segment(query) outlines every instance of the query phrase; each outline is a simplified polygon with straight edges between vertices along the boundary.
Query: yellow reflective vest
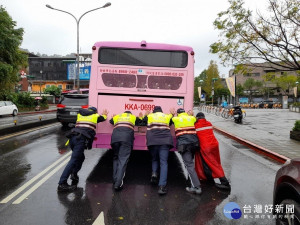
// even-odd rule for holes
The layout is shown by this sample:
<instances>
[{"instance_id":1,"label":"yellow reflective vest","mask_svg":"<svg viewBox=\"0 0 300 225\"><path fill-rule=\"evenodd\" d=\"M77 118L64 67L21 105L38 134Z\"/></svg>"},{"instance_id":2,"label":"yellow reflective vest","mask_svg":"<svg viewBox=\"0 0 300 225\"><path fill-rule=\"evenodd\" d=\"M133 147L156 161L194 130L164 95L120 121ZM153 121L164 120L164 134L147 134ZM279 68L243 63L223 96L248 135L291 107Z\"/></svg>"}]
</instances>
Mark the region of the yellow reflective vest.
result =
<instances>
[{"instance_id":1,"label":"yellow reflective vest","mask_svg":"<svg viewBox=\"0 0 300 225\"><path fill-rule=\"evenodd\" d=\"M147 116L148 117L147 126L147 130L158 129L166 129L170 130L169 124L172 117L172 114L165 114L161 112L155 112L157 113L152 113Z\"/></svg>"},{"instance_id":2,"label":"yellow reflective vest","mask_svg":"<svg viewBox=\"0 0 300 225\"><path fill-rule=\"evenodd\" d=\"M136 116L135 116L130 113L121 113L123 114L119 114L113 117L114 127L114 128L121 127L127 127L133 129L136 121Z\"/></svg>"},{"instance_id":3,"label":"yellow reflective vest","mask_svg":"<svg viewBox=\"0 0 300 225\"><path fill-rule=\"evenodd\" d=\"M77 119L75 127L89 128L94 130L95 131L96 131L96 127L98 118L100 115L96 113L88 116L84 116L78 113L77 115ZM106 120L106 116L104 115L103 116Z\"/></svg>"},{"instance_id":4,"label":"yellow reflective vest","mask_svg":"<svg viewBox=\"0 0 300 225\"><path fill-rule=\"evenodd\" d=\"M194 125L195 121L196 123L196 118L193 116L191 116L186 113L181 113L177 116L172 118L173 124L174 122L175 130L175 135L178 136L186 134L196 134L195 128Z\"/></svg>"}]
</instances>

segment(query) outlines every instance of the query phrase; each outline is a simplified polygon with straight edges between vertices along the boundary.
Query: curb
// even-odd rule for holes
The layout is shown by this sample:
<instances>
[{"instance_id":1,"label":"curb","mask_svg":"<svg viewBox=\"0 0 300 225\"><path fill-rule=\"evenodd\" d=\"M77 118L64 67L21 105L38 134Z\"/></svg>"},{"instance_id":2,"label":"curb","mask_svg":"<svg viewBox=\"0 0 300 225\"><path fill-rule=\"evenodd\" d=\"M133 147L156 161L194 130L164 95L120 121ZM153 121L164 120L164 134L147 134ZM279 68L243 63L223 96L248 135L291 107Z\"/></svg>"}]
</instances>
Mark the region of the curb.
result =
<instances>
[{"instance_id":1,"label":"curb","mask_svg":"<svg viewBox=\"0 0 300 225\"><path fill-rule=\"evenodd\" d=\"M19 112L18 115L22 115L33 114L46 113L50 113L55 112L58 110L56 109L52 109L54 110L41 111L37 111L23 112Z\"/></svg>"},{"instance_id":2,"label":"curb","mask_svg":"<svg viewBox=\"0 0 300 225\"><path fill-rule=\"evenodd\" d=\"M0 136L2 136L13 133L23 131L27 129L31 129L32 128L41 126L53 123L58 122L57 118L53 118L53 119L44 120L36 122L25 124L17 125L12 127L8 127L0 130Z\"/></svg>"},{"instance_id":3,"label":"curb","mask_svg":"<svg viewBox=\"0 0 300 225\"><path fill-rule=\"evenodd\" d=\"M266 156L278 162L283 164L284 163L288 160L290 160L291 159L287 157L274 152L270 150L255 144L249 141L238 137L219 128L214 126L214 129L218 132L233 139L242 144L250 148L258 153Z\"/></svg>"}]
</instances>

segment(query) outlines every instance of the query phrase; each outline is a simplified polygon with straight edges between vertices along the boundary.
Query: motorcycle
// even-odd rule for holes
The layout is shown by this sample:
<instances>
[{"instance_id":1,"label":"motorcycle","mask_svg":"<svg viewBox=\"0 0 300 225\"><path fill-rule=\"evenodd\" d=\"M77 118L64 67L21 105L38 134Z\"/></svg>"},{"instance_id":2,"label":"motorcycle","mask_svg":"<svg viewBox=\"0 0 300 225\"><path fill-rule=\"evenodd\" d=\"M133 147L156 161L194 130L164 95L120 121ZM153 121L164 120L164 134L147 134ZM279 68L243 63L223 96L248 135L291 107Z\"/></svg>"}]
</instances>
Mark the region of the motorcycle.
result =
<instances>
[{"instance_id":1,"label":"motorcycle","mask_svg":"<svg viewBox=\"0 0 300 225\"><path fill-rule=\"evenodd\" d=\"M233 114L234 122L237 123L242 123L243 116L242 114L242 110L240 106L237 106L233 107Z\"/></svg>"}]
</instances>

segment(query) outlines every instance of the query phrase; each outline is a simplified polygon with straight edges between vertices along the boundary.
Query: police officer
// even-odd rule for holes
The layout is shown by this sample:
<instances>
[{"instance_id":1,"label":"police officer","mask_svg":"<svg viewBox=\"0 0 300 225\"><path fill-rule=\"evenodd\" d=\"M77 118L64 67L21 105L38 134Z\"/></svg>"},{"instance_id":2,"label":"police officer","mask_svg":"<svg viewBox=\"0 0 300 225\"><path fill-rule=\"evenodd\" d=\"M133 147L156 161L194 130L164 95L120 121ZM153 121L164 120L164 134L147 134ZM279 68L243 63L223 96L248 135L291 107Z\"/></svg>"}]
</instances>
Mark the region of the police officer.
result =
<instances>
[{"instance_id":1,"label":"police officer","mask_svg":"<svg viewBox=\"0 0 300 225\"><path fill-rule=\"evenodd\" d=\"M170 122L173 115L171 114L164 114L160 106L155 106L153 112L143 118L143 122L147 125L147 131L146 135L147 145L152 157L152 170L151 183L157 184L158 178L158 170L160 164L160 176L158 184L159 186L158 194L163 195L167 193L167 189L166 186L167 182L168 166L168 159L169 151L173 146L173 141L172 136L170 130Z\"/></svg>"},{"instance_id":2,"label":"police officer","mask_svg":"<svg viewBox=\"0 0 300 225\"><path fill-rule=\"evenodd\" d=\"M134 135L134 125L140 125L142 121L141 118L135 116L129 111L125 111L124 113L116 115L109 122L114 125L114 127L111 138L111 146L114 153L113 160L113 186L116 191L123 189L123 179L125 175L127 164L129 160L130 154L133 147ZM142 117L141 113L139 116Z\"/></svg>"},{"instance_id":3,"label":"police officer","mask_svg":"<svg viewBox=\"0 0 300 225\"><path fill-rule=\"evenodd\" d=\"M87 109L80 109L78 114L76 123L75 128L72 129L70 134L67 136L70 141L70 146L72 150L71 158L64 170L60 178L59 183L57 190L60 192L65 191L70 191L75 190L79 181L78 172L81 169L84 158L85 160L84 151L86 148L91 149L94 137L96 133L96 127L97 123L101 122L106 120L108 112L106 109L104 109L102 115L98 115L96 107L90 107ZM70 186L67 181L69 177L73 181Z\"/></svg>"},{"instance_id":4,"label":"police officer","mask_svg":"<svg viewBox=\"0 0 300 225\"><path fill-rule=\"evenodd\" d=\"M195 151L199 148L199 144L194 125L195 121L196 123L196 119L194 116L187 114L183 108L179 108L177 111L177 116L173 117L172 120L174 124L175 128L175 133L177 141L177 150L181 155L186 168L188 172L188 177L191 183L190 187L186 187L186 191L197 194L201 194L202 192L199 179L196 173L194 165L194 157Z\"/></svg>"}]
</instances>

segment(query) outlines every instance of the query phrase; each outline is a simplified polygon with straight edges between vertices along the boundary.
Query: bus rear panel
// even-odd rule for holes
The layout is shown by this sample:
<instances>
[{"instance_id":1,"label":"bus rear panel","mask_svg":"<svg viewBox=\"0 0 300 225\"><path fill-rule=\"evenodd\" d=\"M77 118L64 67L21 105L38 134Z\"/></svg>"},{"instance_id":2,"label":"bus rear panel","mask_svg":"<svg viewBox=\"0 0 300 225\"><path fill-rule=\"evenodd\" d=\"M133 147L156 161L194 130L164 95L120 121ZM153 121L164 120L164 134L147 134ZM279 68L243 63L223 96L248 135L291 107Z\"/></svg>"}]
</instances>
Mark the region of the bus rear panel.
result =
<instances>
[{"instance_id":1,"label":"bus rear panel","mask_svg":"<svg viewBox=\"0 0 300 225\"><path fill-rule=\"evenodd\" d=\"M111 134L114 126L108 122L114 115L119 114L125 111L131 111L135 116L139 116L140 111L144 114L148 110L152 112L154 106L161 106L164 113L169 113L171 108L183 108L187 111L193 109L194 75L194 61L192 48L183 46L163 44L150 44L134 42L98 42L93 46L92 65L89 93L89 104L98 108L98 112L100 115L103 109L107 109L109 113L107 120L98 124L96 138L92 147L99 148L110 148ZM146 126L135 126L135 133L134 150L146 150ZM174 147L175 141L174 129L172 125L171 131L174 138Z\"/></svg>"}]
</instances>

